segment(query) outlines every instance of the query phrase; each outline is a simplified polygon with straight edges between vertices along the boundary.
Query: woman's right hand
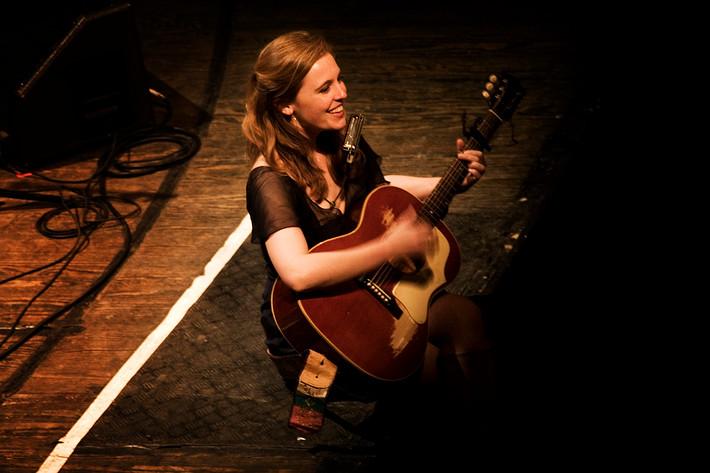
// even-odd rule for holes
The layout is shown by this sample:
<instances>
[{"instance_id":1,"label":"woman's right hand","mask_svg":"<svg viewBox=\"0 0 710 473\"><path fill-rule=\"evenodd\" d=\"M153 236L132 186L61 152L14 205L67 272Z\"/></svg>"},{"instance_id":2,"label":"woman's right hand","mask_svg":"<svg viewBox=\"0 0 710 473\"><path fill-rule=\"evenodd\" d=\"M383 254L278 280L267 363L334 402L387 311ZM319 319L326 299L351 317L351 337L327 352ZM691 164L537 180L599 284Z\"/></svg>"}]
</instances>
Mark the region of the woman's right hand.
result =
<instances>
[{"instance_id":1,"label":"woman's right hand","mask_svg":"<svg viewBox=\"0 0 710 473\"><path fill-rule=\"evenodd\" d=\"M400 257L406 257L414 259L418 259L426 254L428 244L433 235L432 229L431 225L416 218L416 211L410 206L407 210L401 213L383 236L383 244L388 246L393 258Z\"/></svg>"}]
</instances>

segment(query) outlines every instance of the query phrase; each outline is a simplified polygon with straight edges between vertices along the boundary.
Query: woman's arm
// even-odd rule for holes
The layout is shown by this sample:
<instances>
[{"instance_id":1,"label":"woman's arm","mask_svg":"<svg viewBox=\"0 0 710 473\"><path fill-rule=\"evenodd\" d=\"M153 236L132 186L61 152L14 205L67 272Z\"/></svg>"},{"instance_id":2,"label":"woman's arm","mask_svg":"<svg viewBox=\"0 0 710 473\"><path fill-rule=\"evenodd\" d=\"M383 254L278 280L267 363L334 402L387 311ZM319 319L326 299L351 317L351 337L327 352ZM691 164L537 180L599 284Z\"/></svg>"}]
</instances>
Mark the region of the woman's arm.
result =
<instances>
[{"instance_id":1,"label":"woman's arm","mask_svg":"<svg viewBox=\"0 0 710 473\"><path fill-rule=\"evenodd\" d=\"M424 200L432 191L441 178L437 177L418 177L402 175L389 175L384 177L392 185L402 188L421 200Z\"/></svg>"},{"instance_id":2,"label":"woman's arm","mask_svg":"<svg viewBox=\"0 0 710 473\"><path fill-rule=\"evenodd\" d=\"M389 175L385 177L391 184L404 189L421 200L424 200L433 190L440 179L439 177L418 177L402 175ZM462 181L462 190L466 190L472 186L477 180L481 178L485 171L485 160L481 151L475 150L464 150L464 142L460 138L457 142L458 158L465 161L469 172Z\"/></svg>"},{"instance_id":3,"label":"woman's arm","mask_svg":"<svg viewBox=\"0 0 710 473\"><path fill-rule=\"evenodd\" d=\"M284 283L296 292L333 285L359 276L398 256L420 255L425 253L427 241L431 234L431 227L416 220L415 210L403 213L395 224L380 238L352 247L335 251L327 251L310 253L304 236L299 227L290 227L277 231L266 240L266 247L274 266Z\"/></svg>"}]
</instances>

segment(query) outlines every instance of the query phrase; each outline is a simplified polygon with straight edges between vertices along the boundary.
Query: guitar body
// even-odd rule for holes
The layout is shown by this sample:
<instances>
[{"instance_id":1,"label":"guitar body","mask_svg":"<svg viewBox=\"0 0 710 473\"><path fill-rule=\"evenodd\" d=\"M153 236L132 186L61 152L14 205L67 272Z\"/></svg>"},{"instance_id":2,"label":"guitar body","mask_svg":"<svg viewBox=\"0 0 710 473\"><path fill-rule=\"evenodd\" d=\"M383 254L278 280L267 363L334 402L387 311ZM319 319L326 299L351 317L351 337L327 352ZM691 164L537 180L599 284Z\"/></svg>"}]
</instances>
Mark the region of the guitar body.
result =
<instances>
[{"instance_id":1,"label":"guitar body","mask_svg":"<svg viewBox=\"0 0 710 473\"><path fill-rule=\"evenodd\" d=\"M425 258L414 271L400 271L393 265L387 265L387 277L378 276L349 281L317 291L312 291L296 294L278 278L272 293L272 305L276 323L287 340L299 353L313 348L336 362L344 360L374 378L391 381L402 379L413 373L422 362L428 339L428 310L433 296L456 277L460 263L460 251L453 234L440 220L434 227L434 234ZM418 211L423 203L404 189L392 186L382 186L372 191L364 202L357 227L351 233L325 241L312 248L311 252L330 251L349 248L382 236L393 222L411 206ZM383 303L383 298L391 297L388 303Z\"/></svg>"}]
</instances>

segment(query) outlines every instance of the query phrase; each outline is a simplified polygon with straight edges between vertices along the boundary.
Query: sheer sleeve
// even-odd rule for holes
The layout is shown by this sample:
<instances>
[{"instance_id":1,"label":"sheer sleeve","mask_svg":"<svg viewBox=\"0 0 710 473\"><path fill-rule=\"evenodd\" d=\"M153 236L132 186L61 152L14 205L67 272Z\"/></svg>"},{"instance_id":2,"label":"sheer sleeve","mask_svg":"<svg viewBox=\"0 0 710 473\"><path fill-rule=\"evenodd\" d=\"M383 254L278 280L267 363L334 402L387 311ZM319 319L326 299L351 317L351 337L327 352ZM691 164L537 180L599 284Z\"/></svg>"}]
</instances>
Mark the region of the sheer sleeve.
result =
<instances>
[{"instance_id":1,"label":"sheer sleeve","mask_svg":"<svg viewBox=\"0 0 710 473\"><path fill-rule=\"evenodd\" d=\"M297 212L297 206L287 178L281 176L268 167L258 167L251 171L247 184L247 209L252 219L252 234L251 241L255 243L265 242L268 237L279 230L289 227L299 226L300 221Z\"/></svg>"}]
</instances>

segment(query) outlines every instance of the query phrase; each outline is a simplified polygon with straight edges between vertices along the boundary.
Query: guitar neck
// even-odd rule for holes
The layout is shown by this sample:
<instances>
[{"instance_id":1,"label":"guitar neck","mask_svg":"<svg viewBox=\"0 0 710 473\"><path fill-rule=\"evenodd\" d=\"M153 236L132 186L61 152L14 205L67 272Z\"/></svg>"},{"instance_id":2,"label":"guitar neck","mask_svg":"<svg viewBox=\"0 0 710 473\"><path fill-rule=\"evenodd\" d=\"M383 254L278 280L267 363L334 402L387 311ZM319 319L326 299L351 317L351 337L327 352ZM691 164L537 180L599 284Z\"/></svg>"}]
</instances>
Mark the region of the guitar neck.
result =
<instances>
[{"instance_id":1,"label":"guitar neck","mask_svg":"<svg viewBox=\"0 0 710 473\"><path fill-rule=\"evenodd\" d=\"M450 203L468 172L467 163L460 159L456 158L420 208L418 212L418 218L425 220L434 226L446 215ZM484 150L490 149L488 144L495 134L503 121L493 110L489 110L471 129L470 135L463 149Z\"/></svg>"}]
</instances>

